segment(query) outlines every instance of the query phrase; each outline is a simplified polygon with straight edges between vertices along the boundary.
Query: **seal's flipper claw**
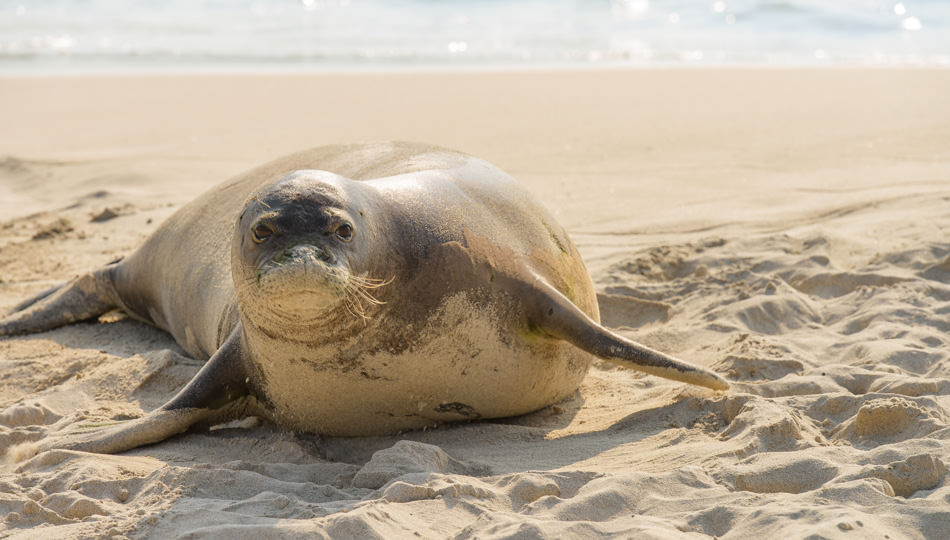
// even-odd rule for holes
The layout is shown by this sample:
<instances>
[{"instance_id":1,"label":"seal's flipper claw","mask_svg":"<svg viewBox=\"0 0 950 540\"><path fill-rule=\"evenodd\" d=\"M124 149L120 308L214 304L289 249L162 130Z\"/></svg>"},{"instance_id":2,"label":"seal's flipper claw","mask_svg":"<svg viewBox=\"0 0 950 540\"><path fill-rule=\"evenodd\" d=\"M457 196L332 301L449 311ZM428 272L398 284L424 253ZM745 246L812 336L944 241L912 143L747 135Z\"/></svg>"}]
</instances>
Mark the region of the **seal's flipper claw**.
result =
<instances>
[{"instance_id":1,"label":"seal's flipper claw","mask_svg":"<svg viewBox=\"0 0 950 540\"><path fill-rule=\"evenodd\" d=\"M111 265L78 277L68 282L44 291L17 305L10 314L0 320L0 336L41 332L76 322L97 317L118 306L111 272L115 266Z\"/></svg>"},{"instance_id":2,"label":"seal's flipper claw","mask_svg":"<svg viewBox=\"0 0 950 540\"><path fill-rule=\"evenodd\" d=\"M247 401L242 399L248 395L248 387L240 347L240 326L185 387L168 403L138 419L102 426L81 425L67 433L53 434L39 441L20 444L12 447L7 452L7 459L21 461L46 450L62 449L101 453L117 453L144 445L155 443L184 432L195 425L211 425L232 419L245 412Z\"/></svg>"},{"instance_id":3,"label":"seal's flipper claw","mask_svg":"<svg viewBox=\"0 0 950 540\"><path fill-rule=\"evenodd\" d=\"M614 364L669 379L706 387L716 390L727 390L730 384L716 373L687 363L623 337L605 328L590 318L561 293L539 277L530 287L534 290L529 296L533 301L528 304L528 318L531 326L554 337L567 341L578 347Z\"/></svg>"}]
</instances>

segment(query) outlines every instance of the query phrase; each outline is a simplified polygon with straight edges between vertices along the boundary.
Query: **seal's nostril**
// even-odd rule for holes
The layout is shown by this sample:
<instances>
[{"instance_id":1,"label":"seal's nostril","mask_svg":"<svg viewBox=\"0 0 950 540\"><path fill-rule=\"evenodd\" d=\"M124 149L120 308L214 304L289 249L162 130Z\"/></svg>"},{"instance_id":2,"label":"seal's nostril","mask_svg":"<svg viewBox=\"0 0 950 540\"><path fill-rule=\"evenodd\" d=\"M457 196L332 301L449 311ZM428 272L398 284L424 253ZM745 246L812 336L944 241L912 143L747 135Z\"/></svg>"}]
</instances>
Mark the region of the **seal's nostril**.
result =
<instances>
[{"instance_id":1,"label":"seal's nostril","mask_svg":"<svg viewBox=\"0 0 950 540\"><path fill-rule=\"evenodd\" d=\"M329 262L332 258L329 251L319 246L308 244L303 245L297 245L287 249L278 257L278 262L285 262L293 260L304 261L311 260L315 260L323 262Z\"/></svg>"}]
</instances>

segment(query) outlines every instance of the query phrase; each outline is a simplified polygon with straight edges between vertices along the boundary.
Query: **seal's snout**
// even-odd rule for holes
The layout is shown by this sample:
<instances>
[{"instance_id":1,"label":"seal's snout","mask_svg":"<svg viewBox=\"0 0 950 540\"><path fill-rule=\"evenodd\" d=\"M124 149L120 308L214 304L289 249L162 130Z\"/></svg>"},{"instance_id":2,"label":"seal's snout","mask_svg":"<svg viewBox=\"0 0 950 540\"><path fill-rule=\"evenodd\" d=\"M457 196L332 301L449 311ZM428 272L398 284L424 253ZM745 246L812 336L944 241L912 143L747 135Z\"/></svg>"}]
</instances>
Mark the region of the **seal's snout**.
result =
<instances>
[{"instance_id":1,"label":"seal's snout","mask_svg":"<svg viewBox=\"0 0 950 540\"><path fill-rule=\"evenodd\" d=\"M306 293L329 298L339 297L344 289L347 275L346 260L335 255L329 247L322 246L319 242L312 243L307 242L286 247L271 258L260 267L257 282L263 289L279 295L289 294L290 295Z\"/></svg>"},{"instance_id":2,"label":"seal's snout","mask_svg":"<svg viewBox=\"0 0 950 540\"><path fill-rule=\"evenodd\" d=\"M256 294L265 293L267 310L286 319L305 320L311 319L336 308L345 295L348 272L345 259L335 256L329 248L316 243L307 242L286 247L262 265L257 280Z\"/></svg>"},{"instance_id":3,"label":"seal's snout","mask_svg":"<svg viewBox=\"0 0 950 540\"><path fill-rule=\"evenodd\" d=\"M327 249L313 244L302 244L293 246L286 249L274 258L274 262L281 264L299 264L307 266L317 263L329 264L333 262L333 256Z\"/></svg>"}]
</instances>

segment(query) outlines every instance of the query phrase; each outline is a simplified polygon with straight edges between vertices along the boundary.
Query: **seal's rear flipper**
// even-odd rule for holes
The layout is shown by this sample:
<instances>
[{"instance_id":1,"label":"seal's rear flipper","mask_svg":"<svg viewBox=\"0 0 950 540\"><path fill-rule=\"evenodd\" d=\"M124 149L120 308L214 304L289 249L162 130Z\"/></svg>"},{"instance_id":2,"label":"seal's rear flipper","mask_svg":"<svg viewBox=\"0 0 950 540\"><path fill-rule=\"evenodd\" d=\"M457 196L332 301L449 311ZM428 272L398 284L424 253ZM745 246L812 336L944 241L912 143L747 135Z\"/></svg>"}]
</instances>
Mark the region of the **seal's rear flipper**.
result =
<instances>
[{"instance_id":1,"label":"seal's rear flipper","mask_svg":"<svg viewBox=\"0 0 950 540\"><path fill-rule=\"evenodd\" d=\"M21 302L10 309L9 313L14 313L22 311L53 294L63 288L67 283L60 283L33 296Z\"/></svg>"},{"instance_id":2,"label":"seal's rear flipper","mask_svg":"<svg viewBox=\"0 0 950 540\"><path fill-rule=\"evenodd\" d=\"M63 434L55 434L37 442L27 443L10 448L7 453L7 458L16 461L27 459L40 452L55 449L62 449L101 453L117 453L144 445L155 443L184 432L196 425L212 425L238 417L247 410L248 401L244 399L249 394L246 374L241 349L241 331L239 326L225 343L186 386L168 403L138 419L105 426L84 426L75 431Z\"/></svg>"},{"instance_id":3,"label":"seal's rear flipper","mask_svg":"<svg viewBox=\"0 0 950 540\"><path fill-rule=\"evenodd\" d=\"M116 265L110 264L91 273L80 276L68 282L44 291L17 305L10 314L0 320L0 336L41 332L76 322L97 317L119 306L112 279L112 271Z\"/></svg>"},{"instance_id":4,"label":"seal's rear flipper","mask_svg":"<svg viewBox=\"0 0 950 540\"><path fill-rule=\"evenodd\" d=\"M529 297L534 301L528 303L528 323L534 328L554 337L562 339L603 359L624 367L641 371L652 375L718 390L725 390L729 388L728 382L714 372L684 362L618 335L595 322L555 288L539 278L530 285L534 290Z\"/></svg>"}]
</instances>

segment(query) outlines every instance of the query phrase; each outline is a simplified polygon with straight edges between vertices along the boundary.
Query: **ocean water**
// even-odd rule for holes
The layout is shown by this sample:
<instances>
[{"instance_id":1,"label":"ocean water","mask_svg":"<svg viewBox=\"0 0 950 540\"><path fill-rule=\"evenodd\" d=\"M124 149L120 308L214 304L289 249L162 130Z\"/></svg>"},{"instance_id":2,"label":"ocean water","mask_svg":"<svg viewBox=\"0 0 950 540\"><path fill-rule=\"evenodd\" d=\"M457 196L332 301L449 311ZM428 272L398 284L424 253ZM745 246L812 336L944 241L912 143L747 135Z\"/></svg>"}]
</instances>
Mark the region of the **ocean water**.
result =
<instances>
[{"instance_id":1,"label":"ocean water","mask_svg":"<svg viewBox=\"0 0 950 540\"><path fill-rule=\"evenodd\" d=\"M56 0L16 1L0 0L0 73L71 73L129 71L310 71L339 70L732 65L911 65L950 66L950 0L371 0Z\"/></svg>"}]
</instances>

